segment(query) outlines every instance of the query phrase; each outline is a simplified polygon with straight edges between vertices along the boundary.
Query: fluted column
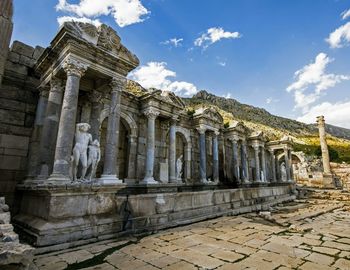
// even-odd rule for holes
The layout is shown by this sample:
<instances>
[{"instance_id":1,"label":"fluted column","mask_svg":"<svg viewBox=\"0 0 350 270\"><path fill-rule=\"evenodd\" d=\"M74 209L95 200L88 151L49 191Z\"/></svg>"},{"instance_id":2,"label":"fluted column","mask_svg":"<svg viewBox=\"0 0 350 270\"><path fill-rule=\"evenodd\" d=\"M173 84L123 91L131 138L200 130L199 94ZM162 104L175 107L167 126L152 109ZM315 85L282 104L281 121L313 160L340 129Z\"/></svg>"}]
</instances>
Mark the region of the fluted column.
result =
<instances>
[{"instance_id":1,"label":"fluted column","mask_svg":"<svg viewBox=\"0 0 350 270\"><path fill-rule=\"evenodd\" d=\"M58 130L53 171L50 177L50 181L70 181L70 168L72 149L75 131L76 119L80 81L80 80L87 68L87 66L73 59L68 59L63 66L67 74L67 78L61 113Z\"/></svg>"},{"instance_id":2,"label":"fluted column","mask_svg":"<svg viewBox=\"0 0 350 270\"><path fill-rule=\"evenodd\" d=\"M100 128L101 124L100 121L100 117L103 107L102 98L102 94L94 89L90 95L90 100L92 105L91 107L90 124L91 128L89 132L92 136L93 140L98 139L96 140L100 141Z\"/></svg>"},{"instance_id":3,"label":"fluted column","mask_svg":"<svg viewBox=\"0 0 350 270\"><path fill-rule=\"evenodd\" d=\"M272 149L269 150L271 161L271 167L272 173L271 178L271 182L275 182L277 181L276 170L276 166L275 157L274 150Z\"/></svg>"},{"instance_id":4,"label":"fluted column","mask_svg":"<svg viewBox=\"0 0 350 270\"><path fill-rule=\"evenodd\" d=\"M261 158L262 168L264 179L260 179L264 182L268 181L267 180L267 171L266 166L267 168L266 164L265 149L263 145L261 148Z\"/></svg>"},{"instance_id":5,"label":"fluted column","mask_svg":"<svg viewBox=\"0 0 350 270\"><path fill-rule=\"evenodd\" d=\"M147 150L146 161L145 176L142 182L140 183L147 184L154 184L158 183L154 178L154 170L155 148L155 121L157 117L159 114L159 112L153 108L149 108L143 112L146 116L148 120L147 139Z\"/></svg>"},{"instance_id":6,"label":"fluted column","mask_svg":"<svg viewBox=\"0 0 350 270\"><path fill-rule=\"evenodd\" d=\"M284 148L284 152L285 162L286 168L287 180L288 182L291 178L290 169L289 156L289 152L287 148Z\"/></svg>"},{"instance_id":7,"label":"fluted column","mask_svg":"<svg viewBox=\"0 0 350 270\"><path fill-rule=\"evenodd\" d=\"M106 184L113 184L122 183L122 180L117 179L117 161L116 163L118 152L118 142L120 122L120 104L121 94L126 85L126 78L113 78L110 84L111 92L111 98L110 109L108 118L106 140L104 162L103 173L101 176L101 181Z\"/></svg>"},{"instance_id":8,"label":"fluted column","mask_svg":"<svg viewBox=\"0 0 350 270\"><path fill-rule=\"evenodd\" d=\"M259 151L259 147L260 149L259 145L254 145L253 148L254 148L255 158L255 180L256 182L260 182L261 178L260 177L260 164Z\"/></svg>"},{"instance_id":9,"label":"fluted column","mask_svg":"<svg viewBox=\"0 0 350 270\"><path fill-rule=\"evenodd\" d=\"M247 148L247 144L245 140L242 141L241 150L241 157L242 163L243 179L244 183L249 183L249 170L248 165Z\"/></svg>"},{"instance_id":10,"label":"fluted column","mask_svg":"<svg viewBox=\"0 0 350 270\"><path fill-rule=\"evenodd\" d=\"M41 139L42 141L42 134L45 117L46 107L47 109L49 91L46 89L41 89L39 99L36 110L36 115L32 134L30 144L28 160L28 171L27 180L34 179L38 174L38 167L40 163L40 152L39 154Z\"/></svg>"},{"instance_id":11,"label":"fluted column","mask_svg":"<svg viewBox=\"0 0 350 270\"><path fill-rule=\"evenodd\" d=\"M206 166L206 141L205 134L206 130L203 128L198 128L199 135L200 157L200 182L203 183L207 183Z\"/></svg>"},{"instance_id":12,"label":"fluted column","mask_svg":"<svg viewBox=\"0 0 350 270\"><path fill-rule=\"evenodd\" d=\"M130 183L135 183L136 177L136 167L137 149L137 136L135 135L130 135L129 138L129 150L128 165L128 169L127 178L125 182Z\"/></svg>"},{"instance_id":13,"label":"fluted column","mask_svg":"<svg viewBox=\"0 0 350 270\"><path fill-rule=\"evenodd\" d=\"M232 145L233 165L233 175L238 183L240 182L239 176L239 172L238 155L238 145L236 137L231 140L232 144Z\"/></svg>"},{"instance_id":14,"label":"fluted column","mask_svg":"<svg viewBox=\"0 0 350 270\"><path fill-rule=\"evenodd\" d=\"M5 65L8 54L9 47L11 39L13 28L12 18L13 14L13 1L11 0L1 0L0 3L0 30L1 28L0 35L0 85L1 85L4 72Z\"/></svg>"},{"instance_id":15,"label":"fluted column","mask_svg":"<svg viewBox=\"0 0 350 270\"><path fill-rule=\"evenodd\" d=\"M212 145L213 149L213 181L217 183L219 182L219 165L218 142L218 138L219 132L217 131L215 131L213 137Z\"/></svg>"},{"instance_id":16,"label":"fluted column","mask_svg":"<svg viewBox=\"0 0 350 270\"><path fill-rule=\"evenodd\" d=\"M177 182L176 171L176 126L177 116L174 116L171 120L169 134L169 182L171 183L175 183Z\"/></svg>"}]
</instances>

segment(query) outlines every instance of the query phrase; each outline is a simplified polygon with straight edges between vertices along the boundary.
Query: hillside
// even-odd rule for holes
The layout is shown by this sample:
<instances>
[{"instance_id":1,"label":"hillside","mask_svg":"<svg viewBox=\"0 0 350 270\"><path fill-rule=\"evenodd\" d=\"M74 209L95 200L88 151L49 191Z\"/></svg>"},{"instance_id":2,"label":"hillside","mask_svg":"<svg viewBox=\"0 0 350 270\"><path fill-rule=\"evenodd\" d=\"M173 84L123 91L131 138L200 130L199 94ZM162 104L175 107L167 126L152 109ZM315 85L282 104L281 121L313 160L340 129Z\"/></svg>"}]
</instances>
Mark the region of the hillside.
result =
<instances>
[{"instance_id":1,"label":"hillside","mask_svg":"<svg viewBox=\"0 0 350 270\"><path fill-rule=\"evenodd\" d=\"M194 109L201 106L214 106L218 108L226 123L232 120L238 120L243 122L246 126L252 130L260 129L271 139L278 139L287 134L293 137L296 149L301 150L309 154L313 154L319 145L317 124L307 124L286 118L273 115L263 109L241 103L234 99L228 99L216 96L206 91L202 90L191 98L183 98L183 100L188 107ZM336 161L343 161L350 162L350 130L348 129L326 124L326 128L329 146L339 153L339 157Z\"/></svg>"}]
</instances>

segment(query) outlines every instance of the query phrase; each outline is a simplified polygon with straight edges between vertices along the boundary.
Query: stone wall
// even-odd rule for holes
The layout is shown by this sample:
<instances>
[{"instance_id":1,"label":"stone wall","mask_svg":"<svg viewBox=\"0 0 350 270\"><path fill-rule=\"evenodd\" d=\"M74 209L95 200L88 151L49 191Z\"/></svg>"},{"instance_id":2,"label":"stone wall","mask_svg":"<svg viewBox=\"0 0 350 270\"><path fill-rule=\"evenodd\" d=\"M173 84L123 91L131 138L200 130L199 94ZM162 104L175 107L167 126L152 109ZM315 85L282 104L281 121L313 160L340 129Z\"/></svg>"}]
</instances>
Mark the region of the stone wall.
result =
<instances>
[{"instance_id":1,"label":"stone wall","mask_svg":"<svg viewBox=\"0 0 350 270\"><path fill-rule=\"evenodd\" d=\"M38 57L43 49L39 47L33 48L15 40L10 50L5 66L4 78L0 90L0 187L0 195L6 197L7 202L11 207L13 204L14 192L16 184L20 181L24 179L27 167L27 158L30 139L34 122L38 95L37 87L39 82L38 78L34 74L33 67Z\"/></svg>"},{"instance_id":2,"label":"stone wall","mask_svg":"<svg viewBox=\"0 0 350 270\"><path fill-rule=\"evenodd\" d=\"M10 43L13 27L12 19L13 11L13 5L12 0L1 0L0 3L0 30L1 28L0 35L0 86L2 81L4 73L4 69L6 61Z\"/></svg>"}]
</instances>

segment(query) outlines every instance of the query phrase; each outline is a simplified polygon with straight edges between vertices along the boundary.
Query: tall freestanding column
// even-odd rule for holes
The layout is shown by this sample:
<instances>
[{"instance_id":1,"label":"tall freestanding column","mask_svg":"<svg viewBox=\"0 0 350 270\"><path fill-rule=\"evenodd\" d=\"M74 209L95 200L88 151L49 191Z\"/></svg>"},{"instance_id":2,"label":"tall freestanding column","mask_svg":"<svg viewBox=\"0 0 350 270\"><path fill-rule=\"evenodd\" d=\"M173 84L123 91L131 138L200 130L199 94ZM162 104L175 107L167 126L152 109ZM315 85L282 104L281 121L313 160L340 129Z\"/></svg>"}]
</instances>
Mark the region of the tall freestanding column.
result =
<instances>
[{"instance_id":1,"label":"tall freestanding column","mask_svg":"<svg viewBox=\"0 0 350 270\"><path fill-rule=\"evenodd\" d=\"M260 163L259 152L260 146L258 145L254 145L253 148L254 148L255 156L255 177L256 182L260 182L261 179L260 174Z\"/></svg>"},{"instance_id":2,"label":"tall freestanding column","mask_svg":"<svg viewBox=\"0 0 350 270\"><path fill-rule=\"evenodd\" d=\"M265 149L263 145L261 148L261 160L262 166L263 178L261 177L262 179L261 180L265 182L267 181L267 171L266 167L267 168L266 164Z\"/></svg>"},{"instance_id":3,"label":"tall freestanding column","mask_svg":"<svg viewBox=\"0 0 350 270\"><path fill-rule=\"evenodd\" d=\"M101 112L103 108L102 98L102 94L95 90L92 92L90 96L91 105L90 125L91 125L90 133L92 136L93 140L98 139L96 140L100 141L100 128L101 124L100 119Z\"/></svg>"},{"instance_id":4,"label":"tall freestanding column","mask_svg":"<svg viewBox=\"0 0 350 270\"><path fill-rule=\"evenodd\" d=\"M244 140L242 141L241 150L241 155L242 165L243 177L244 183L249 183L249 173L248 162L247 149L247 145L246 140Z\"/></svg>"},{"instance_id":5,"label":"tall freestanding column","mask_svg":"<svg viewBox=\"0 0 350 270\"><path fill-rule=\"evenodd\" d=\"M147 139L147 150L146 161L145 176L142 182L140 183L147 184L154 184L158 183L154 178L154 170L155 148L155 121L157 117L159 114L159 112L153 108L149 108L143 112L146 116L148 120Z\"/></svg>"},{"instance_id":6,"label":"tall freestanding column","mask_svg":"<svg viewBox=\"0 0 350 270\"><path fill-rule=\"evenodd\" d=\"M289 153L288 148L284 148L284 152L285 162L286 167L287 181L290 181L291 179L291 173L290 166Z\"/></svg>"},{"instance_id":7,"label":"tall freestanding column","mask_svg":"<svg viewBox=\"0 0 350 270\"><path fill-rule=\"evenodd\" d=\"M272 175L271 173L271 182L276 182L277 180L276 171L276 167L275 156L274 151L275 150L271 149L269 151L270 154L271 164Z\"/></svg>"},{"instance_id":8,"label":"tall freestanding column","mask_svg":"<svg viewBox=\"0 0 350 270\"><path fill-rule=\"evenodd\" d=\"M175 115L171 120L169 134L169 180L170 183L174 183L177 182L176 171L176 124L177 118Z\"/></svg>"},{"instance_id":9,"label":"tall freestanding column","mask_svg":"<svg viewBox=\"0 0 350 270\"><path fill-rule=\"evenodd\" d=\"M0 35L0 85L1 85L4 72L4 69L8 53L13 27L12 19L13 13L13 1L11 0L1 0L0 3L0 30L1 28Z\"/></svg>"},{"instance_id":10,"label":"tall freestanding column","mask_svg":"<svg viewBox=\"0 0 350 270\"><path fill-rule=\"evenodd\" d=\"M39 163L38 174L39 174L38 178L43 179L47 179L51 172L52 172L54 160L56 142L59 123L61 111L64 87L62 80L56 78L52 78L50 82L50 89L43 127L39 150Z\"/></svg>"},{"instance_id":11,"label":"tall freestanding column","mask_svg":"<svg viewBox=\"0 0 350 270\"><path fill-rule=\"evenodd\" d=\"M237 140L238 139L234 138L230 141L232 142L233 160L233 174L235 178L238 183L240 182L239 168L238 159L238 145Z\"/></svg>"},{"instance_id":12,"label":"tall freestanding column","mask_svg":"<svg viewBox=\"0 0 350 270\"><path fill-rule=\"evenodd\" d=\"M215 131L213 137L213 144L212 142L213 150L213 181L217 183L219 182L219 165L218 142L218 138L219 132L217 131Z\"/></svg>"},{"instance_id":13,"label":"tall freestanding column","mask_svg":"<svg viewBox=\"0 0 350 270\"><path fill-rule=\"evenodd\" d=\"M319 116L317 117L317 121L319 132L320 142L322 155L322 159L323 163L324 173L329 174L331 173L330 164L329 154L328 147L326 139L325 124L324 116Z\"/></svg>"},{"instance_id":14,"label":"tall freestanding column","mask_svg":"<svg viewBox=\"0 0 350 270\"><path fill-rule=\"evenodd\" d=\"M106 184L111 184L122 183L122 181L118 179L116 174L117 168L116 159L117 161L118 147L118 142L120 122L120 104L121 94L126 85L126 78L113 78L110 84L111 90L111 100L107 126L107 130L104 162L103 173L101 177L102 182Z\"/></svg>"},{"instance_id":15,"label":"tall freestanding column","mask_svg":"<svg viewBox=\"0 0 350 270\"><path fill-rule=\"evenodd\" d=\"M78 100L80 80L87 68L87 66L73 59L68 59L63 66L67 74L67 78L63 102L58 131L57 138L53 171L50 177L50 181L70 181L70 166L73 143L75 131Z\"/></svg>"},{"instance_id":16,"label":"tall freestanding column","mask_svg":"<svg viewBox=\"0 0 350 270\"><path fill-rule=\"evenodd\" d=\"M201 183L207 183L206 168L206 141L205 134L206 130L203 128L199 128L197 129L198 131L200 136L199 136L200 154L200 179Z\"/></svg>"}]
</instances>

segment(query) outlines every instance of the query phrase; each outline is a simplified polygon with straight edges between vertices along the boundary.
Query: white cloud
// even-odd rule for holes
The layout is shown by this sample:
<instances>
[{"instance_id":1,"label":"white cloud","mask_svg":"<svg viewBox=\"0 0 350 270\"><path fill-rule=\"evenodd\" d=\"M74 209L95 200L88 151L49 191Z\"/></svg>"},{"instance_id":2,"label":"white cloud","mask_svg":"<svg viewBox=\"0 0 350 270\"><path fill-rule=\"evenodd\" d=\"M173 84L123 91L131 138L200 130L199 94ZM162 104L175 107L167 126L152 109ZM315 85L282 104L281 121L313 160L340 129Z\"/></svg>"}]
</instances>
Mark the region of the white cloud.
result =
<instances>
[{"instance_id":1,"label":"white cloud","mask_svg":"<svg viewBox=\"0 0 350 270\"><path fill-rule=\"evenodd\" d=\"M226 62L218 62L219 65L223 67L227 66L226 65Z\"/></svg>"},{"instance_id":2,"label":"white cloud","mask_svg":"<svg viewBox=\"0 0 350 270\"><path fill-rule=\"evenodd\" d=\"M140 67L134 71L129 75L130 79L134 80L141 84L144 88L154 88L171 91L180 96L191 96L198 92L196 86L191 83L183 81L174 81L170 79L176 77L176 73L166 68L167 63L163 62L150 62L145 65Z\"/></svg>"},{"instance_id":3,"label":"white cloud","mask_svg":"<svg viewBox=\"0 0 350 270\"><path fill-rule=\"evenodd\" d=\"M139 0L80 0L78 4L71 4L66 1L68 0L60 0L56 6L56 10L68 12L76 15L80 17L90 17L94 18L103 15L112 15L119 26L122 27L136 23L144 21L143 16L148 14L149 12L142 4Z\"/></svg>"},{"instance_id":4,"label":"white cloud","mask_svg":"<svg viewBox=\"0 0 350 270\"><path fill-rule=\"evenodd\" d=\"M329 44L331 48L340 48L349 45L350 41L350 22L347 23L341 26L331 33L330 34L328 38L326 40Z\"/></svg>"},{"instance_id":5,"label":"white cloud","mask_svg":"<svg viewBox=\"0 0 350 270\"><path fill-rule=\"evenodd\" d=\"M295 77L296 81L287 87L288 92L294 91L295 107L303 109L304 114L309 110L309 105L313 103L319 99L323 91L335 86L337 84L344 80L349 80L350 76L331 74L332 73L327 74L326 69L327 65L333 61L324 53L319 53L316 57L314 62L305 66L301 69L295 72Z\"/></svg>"},{"instance_id":6,"label":"white cloud","mask_svg":"<svg viewBox=\"0 0 350 270\"><path fill-rule=\"evenodd\" d=\"M350 102L339 102L333 104L329 102L325 102L311 108L309 111L296 120L301 121L307 123L316 123L316 116L325 115L326 123L347 128L350 128Z\"/></svg>"},{"instance_id":7,"label":"white cloud","mask_svg":"<svg viewBox=\"0 0 350 270\"><path fill-rule=\"evenodd\" d=\"M97 27L98 27L102 24L98 19L94 20L88 19L90 18L82 17L81 18L68 16L64 16L62 17L58 17L57 19L59 26L61 26L66 22L74 21L78 22L89 23L95 25Z\"/></svg>"},{"instance_id":8,"label":"white cloud","mask_svg":"<svg viewBox=\"0 0 350 270\"><path fill-rule=\"evenodd\" d=\"M226 93L226 95L221 96L227 99L230 99L232 97L231 93Z\"/></svg>"},{"instance_id":9,"label":"white cloud","mask_svg":"<svg viewBox=\"0 0 350 270\"><path fill-rule=\"evenodd\" d=\"M279 102L279 99L275 99L272 97L270 97L266 99L266 103L269 104L277 102Z\"/></svg>"},{"instance_id":10,"label":"white cloud","mask_svg":"<svg viewBox=\"0 0 350 270\"><path fill-rule=\"evenodd\" d=\"M344 13L343 11L341 15L343 20L348 19L346 18L350 18L350 9L347 10L344 11Z\"/></svg>"},{"instance_id":11,"label":"white cloud","mask_svg":"<svg viewBox=\"0 0 350 270\"><path fill-rule=\"evenodd\" d=\"M178 38L180 39L175 38L171 38L171 39L161 42L161 44L166 45L171 45L175 47L183 46L182 45L183 38Z\"/></svg>"},{"instance_id":12,"label":"white cloud","mask_svg":"<svg viewBox=\"0 0 350 270\"><path fill-rule=\"evenodd\" d=\"M217 42L221 40L222 39L236 39L241 37L242 35L238 32L233 32L225 31L223 28L219 27L212 27L214 28L209 28L206 33L203 34L198 38L194 41L194 45L199 47L203 47L205 49L212 44Z\"/></svg>"}]
</instances>

